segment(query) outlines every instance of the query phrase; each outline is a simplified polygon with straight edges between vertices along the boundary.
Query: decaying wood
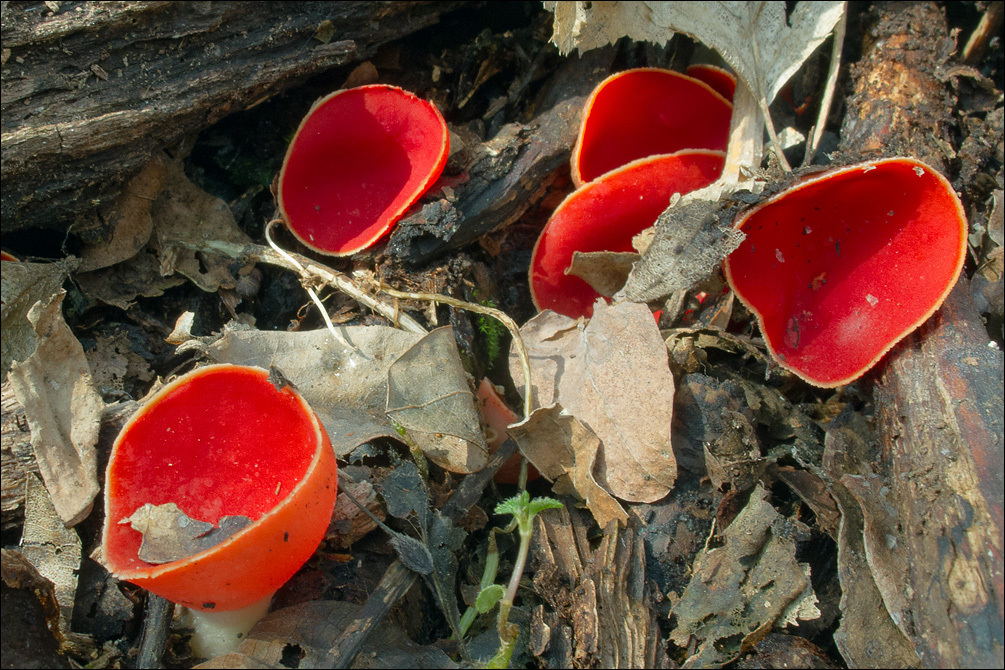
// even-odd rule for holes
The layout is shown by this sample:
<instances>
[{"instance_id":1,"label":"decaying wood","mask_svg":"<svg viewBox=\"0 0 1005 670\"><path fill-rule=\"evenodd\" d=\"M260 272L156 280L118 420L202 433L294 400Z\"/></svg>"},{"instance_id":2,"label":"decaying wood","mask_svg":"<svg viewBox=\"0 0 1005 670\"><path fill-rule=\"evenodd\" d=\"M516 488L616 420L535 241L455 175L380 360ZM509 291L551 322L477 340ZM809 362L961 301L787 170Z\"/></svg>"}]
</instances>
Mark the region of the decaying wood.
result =
<instances>
[{"instance_id":1,"label":"decaying wood","mask_svg":"<svg viewBox=\"0 0 1005 670\"><path fill-rule=\"evenodd\" d=\"M253 9L243 2L5 3L2 15L3 52L0 85L2 92L2 219L4 232L29 228L66 229L71 223L85 229L96 226L95 211L113 201L125 182L140 170L156 151L233 113L253 106L323 70L372 55L380 45L437 22L440 15L462 4L454 2L380 2L262 3Z\"/></svg>"},{"instance_id":2,"label":"decaying wood","mask_svg":"<svg viewBox=\"0 0 1005 670\"><path fill-rule=\"evenodd\" d=\"M590 51L580 57L567 59L552 78L553 86L536 106L541 112L528 124L512 123L502 127L497 135L477 148L474 161L466 170L467 181L457 187L451 199L443 198L426 205L419 211L398 223L388 245L388 253L412 263L422 263L446 251L472 242L485 234L502 228L515 221L546 194L558 168L568 163L579 129L582 109L594 86L609 75L615 53L613 47Z\"/></svg>"},{"instance_id":3,"label":"decaying wood","mask_svg":"<svg viewBox=\"0 0 1005 670\"><path fill-rule=\"evenodd\" d=\"M874 484L857 492L867 524L886 525L888 555L871 557L898 579L880 580L883 599L889 612L905 612L894 620L914 646L924 666L1002 667L1003 659L1002 631L1005 612L1003 561L1003 404L1002 399L1003 359L1001 351L988 346L989 338L974 305L965 278L961 278L940 311L892 350L876 385L875 397L882 456L877 468L884 478L881 487ZM854 88L842 133L843 150L848 154L913 155L948 174L954 98L938 75L952 50L942 10L933 3L880 3L875 6L869 41L853 74Z\"/></svg>"},{"instance_id":4,"label":"decaying wood","mask_svg":"<svg viewBox=\"0 0 1005 670\"><path fill-rule=\"evenodd\" d=\"M30 441L31 435L22 406L14 395L12 385L5 379L2 385L2 421L0 425L2 441L2 466L0 512L2 516L2 526L4 530L21 526L24 519L24 511L26 475L39 472Z\"/></svg>"},{"instance_id":5,"label":"decaying wood","mask_svg":"<svg viewBox=\"0 0 1005 670\"><path fill-rule=\"evenodd\" d=\"M577 509L561 508L537 516L533 550L537 560L533 580L535 590L548 606L539 606L532 614L529 649L548 667L606 667L610 668L663 667L665 660L658 626L646 602L645 555L644 542L638 532L638 521L634 516L626 529L620 531L615 521L608 525L597 549L591 550L587 535L588 524Z\"/></svg>"}]
</instances>

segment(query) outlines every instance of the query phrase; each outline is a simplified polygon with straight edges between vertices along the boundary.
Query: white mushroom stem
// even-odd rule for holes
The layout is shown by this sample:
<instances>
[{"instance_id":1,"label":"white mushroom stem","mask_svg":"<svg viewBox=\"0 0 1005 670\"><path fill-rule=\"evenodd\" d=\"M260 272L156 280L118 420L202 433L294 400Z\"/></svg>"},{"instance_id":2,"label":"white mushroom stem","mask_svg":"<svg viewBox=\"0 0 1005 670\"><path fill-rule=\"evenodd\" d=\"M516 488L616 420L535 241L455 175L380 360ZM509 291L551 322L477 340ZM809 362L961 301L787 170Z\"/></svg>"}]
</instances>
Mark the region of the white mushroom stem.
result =
<instances>
[{"instance_id":1,"label":"white mushroom stem","mask_svg":"<svg viewBox=\"0 0 1005 670\"><path fill-rule=\"evenodd\" d=\"M241 609L224 611L196 610L185 609L182 620L194 630L190 645L193 655L197 657L212 658L234 651L250 630L268 611L274 593L270 593L264 598Z\"/></svg>"}]
</instances>

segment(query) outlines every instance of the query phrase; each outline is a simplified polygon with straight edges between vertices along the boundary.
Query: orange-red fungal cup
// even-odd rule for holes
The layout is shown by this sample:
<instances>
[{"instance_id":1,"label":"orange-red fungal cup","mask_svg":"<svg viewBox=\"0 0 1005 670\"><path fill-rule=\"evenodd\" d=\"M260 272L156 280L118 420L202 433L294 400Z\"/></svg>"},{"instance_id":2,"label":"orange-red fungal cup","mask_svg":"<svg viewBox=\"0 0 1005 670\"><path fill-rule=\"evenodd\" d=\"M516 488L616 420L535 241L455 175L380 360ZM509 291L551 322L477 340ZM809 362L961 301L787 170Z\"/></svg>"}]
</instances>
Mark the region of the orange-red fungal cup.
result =
<instances>
[{"instance_id":1,"label":"orange-red fungal cup","mask_svg":"<svg viewBox=\"0 0 1005 670\"><path fill-rule=\"evenodd\" d=\"M310 407L292 387L275 388L264 369L216 364L196 370L168 384L129 420L114 444L107 470L103 546L106 565L118 579L135 583L171 601L196 610L233 610L260 601L285 583L315 551L328 527L337 494L337 467L328 436ZM137 556L143 536L123 521L145 504L160 505L173 502L190 518L216 524L223 515L249 516L253 523L211 548L183 559L159 565L147 564Z\"/></svg>"},{"instance_id":2,"label":"orange-red fungal cup","mask_svg":"<svg viewBox=\"0 0 1005 670\"><path fill-rule=\"evenodd\" d=\"M964 262L968 226L962 205L948 180L927 165L911 158L888 158L840 168L804 180L740 215L734 225L746 234L746 240L724 261L725 276L739 299L756 315L769 350L780 364L808 382L821 387L836 387L860 377L900 340L937 311L958 278Z\"/></svg>"}]
</instances>

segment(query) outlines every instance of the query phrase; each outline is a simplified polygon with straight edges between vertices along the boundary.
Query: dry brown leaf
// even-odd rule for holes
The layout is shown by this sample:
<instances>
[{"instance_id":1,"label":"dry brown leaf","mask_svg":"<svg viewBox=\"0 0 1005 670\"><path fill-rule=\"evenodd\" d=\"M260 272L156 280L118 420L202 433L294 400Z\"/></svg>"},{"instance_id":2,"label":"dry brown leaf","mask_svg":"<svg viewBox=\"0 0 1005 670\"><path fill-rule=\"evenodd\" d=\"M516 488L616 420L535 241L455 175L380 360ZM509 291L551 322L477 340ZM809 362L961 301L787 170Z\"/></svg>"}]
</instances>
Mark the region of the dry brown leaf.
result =
<instances>
[{"instance_id":1,"label":"dry brown leaf","mask_svg":"<svg viewBox=\"0 0 1005 670\"><path fill-rule=\"evenodd\" d=\"M107 268L85 273L76 273L75 278L83 291L90 298L127 310L137 297L156 297L162 295L165 290L184 283L184 278L178 275L162 276L155 243L151 241L146 247L129 259Z\"/></svg>"},{"instance_id":2,"label":"dry brown leaf","mask_svg":"<svg viewBox=\"0 0 1005 670\"><path fill-rule=\"evenodd\" d=\"M252 523L250 518L239 515L221 516L217 525L191 518L174 503L170 502L162 505L144 504L130 516L119 520L119 524L128 524L144 537L137 555L143 561L153 564L161 564L179 560L209 549Z\"/></svg>"},{"instance_id":3,"label":"dry brown leaf","mask_svg":"<svg viewBox=\"0 0 1005 670\"><path fill-rule=\"evenodd\" d=\"M359 445L377 437L399 438L386 416L387 372L392 362L419 339L421 335L383 326L339 327L343 334L363 355L349 352L324 329L305 332L270 332L254 330L231 330L209 346L206 353L217 362L256 366L266 369L275 366L292 382L318 415L328 433L337 457L344 457Z\"/></svg>"},{"instance_id":4,"label":"dry brown leaf","mask_svg":"<svg viewBox=\"0 0 1005 670\"><path fill-rule=\"evenodd\" d=\"M605 528L610 521L617 520L623 527L628 521L627 514L617 501L595 481L592 473L600 443L596 435L573 416L563 415L558 405L535 409L528 418L508 428L508 433L518 444L522 453L548 479L556 482L556 493L570 485L575 494L585 502L601 528Z\"/></svg>"},{"instance_id":5,"label":"dry brown leaf","mask_svg":"<svg viewBox=\"0 0 1005 670\"><path fill-rule=\"evenodd\" d=\"M360 616L361 606L343 601L315 601L300 604L272 612L256 625L234 653L224 655L195 666L200 669L274 668L291 667L291 655L297 668L331 667L325 664L331 644L347 626ZM418 645L410 640L399 627L385 621L370 636L350 668L457 668L456 664L442 651L435 647Z\"/></svg>"},{"instance_id":6,"label":"dry brown leaf","mask_svg":"<svg viewBox=\"0 0 1005 670\"><path fill-rule=\"evenodd\" d=\"M111 232L109 238L100 243L85 246L81 253L81 273L108 267L131 258L147 244L153 230L153 222L150 215L151 206L161 190L166 174L166 157L158 153L126 186L103 218Z\"/></svg>"},{"instance_id":7,"label":"dry brown leaf","mask_svg":"<svg viewBox=\"0 0 1005 670\"><path fill-rule=\"evenodd\" d=\"M612 252L608 251L594 252L584 252L574 251L571 266L565 270L565 274L579 277L585 281L602 296L611 297L623 287L635 262L640 258L639 254L631 252Z\"/></svg>"},{"instance_id":8,"label":"dry brown leaf","mask_svg":"<svg viewBox=\"0 0 1005 670\"><path fill-rule=\"evenodd\" d=\"M616 497L633 502L654 502L668 493L676 478L677 468L670 441L674 386L667 359L667 352L651 313L645 305L626 303L610 306L601 300L596 303L593 317L587 324L546 310L526 323L520 330L530 353L535 406L559 404L594 432L603 442L594 473L599 483ZM511 351L509 368L515 379L522 374L517 357Z\"/></svg>"},{"instance_id":9,"label":"dry brown leaf","mask_svg":"<svg viewBox=\"0 0 1005 670\"><path fill-rule=\"evenodd\" d=\"M176 272L182 274L204 291L213 292L220 288L235 288L236 278L227 267L233 260L213 254L193 251L192 247L204 247L208 241L219 241L242 245L252 242L238 227L229 206L222 200L210 195L191 182L185 174L182 161L167 163L163 188L150 209L158 242L162 276Z\"/></svg>"},{"instance_id":10,"label":"dry brown leaf","mask_svg":"<svg viewBox=\"0 0 1005 670\"><path fill-rule=\"evenodd\" d=\"M675 32L685 33L718 52L753 92L760 91L769 104L788 80L830 33L845 10L843 2L798 2L788 16L784 2L709 1L705 2L648 2L545 2L545 7L555 14L552 40L564 55L577 48L582 52L614 43L623 36L664 45Z\"/></svg>"},{"instance_id":11,"label":"dry brown leaf","mask_svg":"<svg viewBox=\"0 0 1005 670\"><path fill-rule=\"evenodd\" d=\"M722 533L725 545L704 551L696 560L693 577L673 611L678 623L669 638L682 649L696 644L696 652L685 661L684 667L718 667L737 658L742 650L755 644L774 627L804 619L813 619L820 615L808 576L808 566L798 563L795 557L797 537L802 534L798 525L782 517L765 499L768 495L760 485L754 489L746 506Z\"/></svg>"},{"instance_id":12,"label":"dry brown leaf","mask_svg":"<svg viewBox=\"0 0 1005 670\"><path fill-rule=\"evenodd\" d=\"M452 327L441 327L427 334L398 357L388 370L387 398L387 414L391 420L406 430L407 434L433 462L449 471L466 474L482 469L488 461L488 451L480 425L480 417L456 345Z\"/></svg>"},{"instance_id":13,"label":"dry brown leaf","mask_svg":"<svg viewBox=\"0 0 1005 670\"><path fill-rule=\"evenodd\" d=\"M2 348L2 370L0 374L5 376L13 360L24 361L35 349L35 334L27 318L28 312L35 303L50 299L61 286L64 280L77 266L79 260L71 258L53 263L33 263L10 261L3 261L2 278L0 282L0 344Z\"/></svg>"},{"instance_id":14,"label":"dry brown leaf","mask_svg":"<svg viewBox=\"0 0 1005 670\"><path fill-rule=\"evenodd\" d=\"M61 306L66 291L60 290L54 297L31 308L27 316L35 331L36 345L34 353L22 363L13 362L9 377L17 399L24 407L32 436L32 444L39 469L59 516L67 526L72 526L86 518L98 492L96 446L104 403L93 387L82 347L63 320Z\"/></svg>"},{"instance_id":15,"label":"dry brown leaf","mask_svg":"<svg viewBox=\"0 0 1005 670\"><path fill-rule=\"evenodd\" d=\"M51 581L55 590L55 596L60 608L60 626L63 631L69 631L73 612L82 556L82 546L80 536L74 531L65 527L61 521L44 486L35 474L29 474L26 481L25 506L25 516L21 544L22 553L38 570L40 574Z\"/></svg>"}]
</instances>

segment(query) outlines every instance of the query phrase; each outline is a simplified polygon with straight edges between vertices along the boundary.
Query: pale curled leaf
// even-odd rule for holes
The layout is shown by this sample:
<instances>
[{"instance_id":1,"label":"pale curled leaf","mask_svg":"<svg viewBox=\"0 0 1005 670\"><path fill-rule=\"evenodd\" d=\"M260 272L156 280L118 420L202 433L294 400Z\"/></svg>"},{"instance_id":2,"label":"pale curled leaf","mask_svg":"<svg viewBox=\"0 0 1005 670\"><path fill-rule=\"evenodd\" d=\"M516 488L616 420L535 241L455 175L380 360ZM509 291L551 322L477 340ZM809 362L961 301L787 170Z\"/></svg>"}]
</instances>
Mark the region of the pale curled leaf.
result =
<instances>
[{"instance_id":1,"label":"pale curled leaf","mask_svg":"<svg viewBox=\"0 0 1005 670\"><path fill-rule=\"evenodd\" d=\"M599 299L588 324L546 311L533 318L520 329L530 354L535 403L542 406L558 403L599 437L603 444L595 469L597 481L616 497L635 502L652 502L666 495L675 482L677 469L670 438L674 386L668 363L667 351L651 313L644 304L625 303L609 306ZM515 357L511 353L510 370L515 376L519 371Z\"/></svg>"},{"instance_id":2,"label":"pale curled leaf","mask_svg":"<svg viewBox=\"0 0 1005 670\"><path fill-rule=\"evenodd\" d=\"M151 206L160 192L166 176L167 157L162 153L157 153L136 176L131 179L108 211L103 213L102 219L108 231L108 237L100 242L86 245L81 252L81 272L88 272L107 267L131 258L147 244L153 231L154 224L150 214Z\"/></svg>"},{"instance_id":3,"label":"pale curled leaf","mask_svg":"<svg viewBox=\"0 0 1005 670\"><path fill-rule=\"evenodd\" d=\"M0 345L2 352L2 369L1 374L5 376L13 360L24 361L35 349L35 333L27 318L28 312L36 302L49 300L59 289L70 272L74 271L79 263L74 257L54 263L34 263L11 261L3 261L2 279L0 280Z\"/></svg>"},{"instance_id":4,"label":"pale curled leaf","mask_svg":"<svg viewBox=\"0 0 1005 670\"><path fill-rule=\"evenodd\" d=\"M52 581L60 608L61 628L68 631L74 607L82 556L82 545L80 537L76 531L66 528L60 519L44 486L36 475L30 473L26 479L24 527L21 540L21 552L38 570L41 575Z\"/></svg>"},{"instance_id":5,"label":"pale curled leaf","mask_svg":"<svg viewBox=\"0 0 1005 670\"><path fill-rule=\"evenodd\" d=\"M452 472L469 473L482 469L488 460L488 451L480 425L480 418L457 350L452 328L444 327L430 332L401 355L388 369L387 415L406 430L407 434L434 463Z\"/></svg>"},{"instance_id":6,"label":"pale curled leaf","mask_svg":"<svg viewBox=\"0 0 1005 670\"><path fill-rule=\"evenodd\" d=\"M104 403L93 386L82 347L63 320L61 306L66 291L61 290L48 301L36 303L27 314L35 332L36 344L34 353L24 362L13 363L9 376L17 399L24 406L31 433L31 442L40 471L58 514L67 526L72 526L86 518L98 491L96 446Z\"/></svg>"},{"instance_id":7,"label":"pale curled leaf","mask_svg":"<svg viewBox=\"0 0 1005 670\"><path fill-rule=\"evenodd\" d=\"M626 524L629 517L621 506L594 478L592 472L601 440L573 416L563 414L559 405L535 409L529 418L509 428L509 432L529 461L547 478L566 483L578 497L584 500L600 527L606 527L611 520ZM515 513L501 504L496 513Z\"/></svg>"},{"instance_id":8,"label":"pale curled leaf","mask_svg":"<svg viewBox=\"0 0 1005 670\"><path fill-rule=\"evenodd\" d=\"M546 2L545 7L555 13L553 41L564 55L577 47L580 52L612 44L623 36L663 45L676 32L685 33L718 52L755 94L762 96L770 103L788 80L830 33L845 10L843 1L798 2L787 17L785 3L779 1L765 2L663 2Z\"/></svg>"}]
</instances>

